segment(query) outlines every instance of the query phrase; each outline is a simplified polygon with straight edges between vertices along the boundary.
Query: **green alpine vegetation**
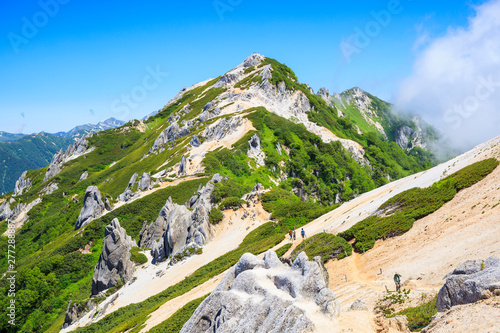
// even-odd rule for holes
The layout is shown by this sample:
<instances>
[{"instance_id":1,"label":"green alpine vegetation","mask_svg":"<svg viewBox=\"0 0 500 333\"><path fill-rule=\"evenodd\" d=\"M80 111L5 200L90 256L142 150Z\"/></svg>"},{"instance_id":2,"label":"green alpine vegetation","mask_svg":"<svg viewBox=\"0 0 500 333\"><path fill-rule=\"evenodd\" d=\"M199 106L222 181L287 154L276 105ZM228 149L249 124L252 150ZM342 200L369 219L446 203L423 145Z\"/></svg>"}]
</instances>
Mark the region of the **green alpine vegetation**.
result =
<instances>
[{"instance_id":1,"label":"green alpine vegetation","mask_svg":"<svg viewBox=\"0 0 500 333\"><path fill-rule=\"evenodd\" d=\"M335 258L342 259L352 254L352 247L345 239L328 233L319 233L302 241L292 252L291 258L296 258L301 252L305 252L310 260L319 255L325 264L328 260Z\"/></svg>"}]
</instances>

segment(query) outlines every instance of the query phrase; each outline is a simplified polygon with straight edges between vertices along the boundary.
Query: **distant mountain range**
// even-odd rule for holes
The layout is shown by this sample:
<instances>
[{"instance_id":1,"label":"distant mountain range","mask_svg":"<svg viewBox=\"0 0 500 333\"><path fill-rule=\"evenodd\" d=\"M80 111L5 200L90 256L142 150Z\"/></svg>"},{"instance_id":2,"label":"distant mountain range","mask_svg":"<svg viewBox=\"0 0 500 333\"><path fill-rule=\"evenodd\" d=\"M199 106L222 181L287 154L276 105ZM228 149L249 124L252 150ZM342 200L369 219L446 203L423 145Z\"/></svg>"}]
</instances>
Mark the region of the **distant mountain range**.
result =
<instances>
[{"instance_id":1,"label":"distant mountain range","mask_svg":"<svg viewBox=\"0 0 500 333\"><path fill-rule=\"evenodd\" d=\"M76 140L84 136L104 130L118 127L124 125L126 122L114 118L110 118L97 124L87 124L78 126L67 132L60 132L52 134L43 132L28 135L22 134L15 134L4 132L0 132L0 173L0 194L12 191L14 189L16 181L25 170L36 169L46 167L50 162L55 153L61 149L65 149Z\"/></svg>"}]
</instances>

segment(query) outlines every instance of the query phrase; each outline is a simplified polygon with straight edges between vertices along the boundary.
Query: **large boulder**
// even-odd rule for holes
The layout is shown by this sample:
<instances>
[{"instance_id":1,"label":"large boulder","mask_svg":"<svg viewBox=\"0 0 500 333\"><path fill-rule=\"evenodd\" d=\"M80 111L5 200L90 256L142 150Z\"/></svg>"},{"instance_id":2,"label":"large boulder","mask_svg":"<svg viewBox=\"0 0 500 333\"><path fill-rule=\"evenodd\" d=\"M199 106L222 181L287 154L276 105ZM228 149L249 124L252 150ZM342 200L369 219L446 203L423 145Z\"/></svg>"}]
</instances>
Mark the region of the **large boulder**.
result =
<instances>
[{"instance_id":1,"label":"large boulder","mask_svg":"<svg viewBox=\"0 0 500 333\"><path fill-rule=\"evenodd\" d=\"M465 262L456 269L448 276L445 284L439 291L436 304L437 310L441 312L449 309L453 306L462 304L473 303L481 299L484 293L488 292L491 286L500 281L500 259L496 257L490 257L485 260L469 260Z\"/></svg>"},{"instance_id":2,"label":"large boulder","mask_svg":"<svg viewBox=\"0 0 500 333\"><path fill-rule=\"evenodd\" d=\"M118 281L122 279L125 284L133 277L134 271L134 264L130 259L131 255L130 248L137 246L130 236L126 234L126 230L121 225L116 217L110 224L106 226L105 233L105 237L103 243L103 249L98 262L95 267L92 283L92 294L96 295L102 291L117 285Z\"/></svg>"},{"instance_id":3,"label":"large boulder","mask_svg":"<svg viewBox=\"0 0 500 333\"><path fill-rule=\"evenodd\" d=\"M25 191L23 190L28 190L32 187L32 182L30 178L27 178L27 171L24 171L20 177L16 182L14 192L14 196L21 195Z\"/></svg>"},{"instance_id":4,"label":"large boulder","mask_svg":"<svg viewBox=\"0 0 500 333\"><path fill-rule=\"evenodd\" d=\"M201 144L200 140L198 136L199 135L193 135L192 140L191 138L190 144L194 147L199 147Z\"/></svg>"},{"instance_id":5,"label":"large boulder","mask_svg":"<svg viewBox=\"0 0 500 333\"><path fill-rule=\"evenodd\" d=\"M297 332L312 332L316 330L312 314L324 316L324 322L328 321L339 315L339 304L334 294L326 285L321 273L321 269L316 262L308 261L305 254L301 253L293 263L292 267L282 264L274 252L268 251L262 260L249 253L244 254L239 261L225 276L209 297L205 299L195 311L193 315L182 328L181 333L196 332Z\"/></svg>"},{"instance_id":6,"label":"large boulder","mask_svg":"<svg viewBox=\"0 0 500 333\"><path fill-rule=\"evenodd\" d=\"M140 180L139 187L142 191L148 190L151 184L151 177L149 173L143 173L143 174Z\"/></svg>"},{"instance_id":7,"label":"large boulder","mask_svg":"<svg viewBox=\"0 0 500 333\"><path fill-rule=\"evenodd\" d=\"M79 229L101 215L105 209L105 204L101 198L101 194L97 187L98 186L89 186L86 191L84 198L84 205L80 213L75 225L75 230Z\"/></svg>"},{"instance_id":8,"label":"large boulder","mask_svg":"<svg viewBox=\"0 0 500 333\"><path fill-rule=\"evenodd\" d=\"M204 245L210 236L211 228L208 217L212 207L211 202L211 196L216 184L222 180L221 176L216 174L205 186L199 189L197 195L188 200L187 205L179 205L173 202L170 196L157 219L149 225L144 224L140 234L140 246L146 248L151 248L151 253L156 263L183 253L186 248L197 248Z\"/></svg>"}]
</instances>

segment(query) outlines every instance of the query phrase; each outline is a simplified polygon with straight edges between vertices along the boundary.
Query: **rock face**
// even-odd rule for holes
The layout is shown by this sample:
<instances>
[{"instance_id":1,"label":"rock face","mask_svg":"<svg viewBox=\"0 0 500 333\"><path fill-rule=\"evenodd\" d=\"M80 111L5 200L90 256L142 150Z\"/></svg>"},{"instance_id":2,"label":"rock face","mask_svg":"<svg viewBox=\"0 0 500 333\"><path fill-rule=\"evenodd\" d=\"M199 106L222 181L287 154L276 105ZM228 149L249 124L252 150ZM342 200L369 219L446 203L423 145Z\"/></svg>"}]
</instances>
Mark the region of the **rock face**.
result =
<instances>
[{"instance_id":1,"label":"rock face","mask_svg":"<svg viewBox=\"0 0 500 333\"><path fill-rule=\"evenodd\" d=\"M139 195L129 190L131 189L126 189L124 193L123 193L118 196L118 200L124 202L129 202L136 198Z\"/></svg>"},{"instance_id":2,"label":"rock face","mask_svg":"<svg viewBox=\"0 0 500 333\"><path fill-rule=\"evenodd\" d=\"M293 263L292 267L286 266L279 261L277 254L269 250L262 260L249 253L244 254L236 265L229 271L209 297L204 300L181 330L182 333L199 332L315 332L315 324L304 309L305 303L310 308L315 307L317 312L323 314L326 320L333 318L339 314L339 304L333 292L327 288L320 268L317 263L308 261L305 253L301 253Z\"/></svg>"},{"instance_id":3,"label":"rock face","mask_svg":"<svg viewBox=\"0 0 500 333\"><path fill-rule=\"evenodd\" d=\"M155 141L152 148L152 151L155 151L166 143L176 140L178 138L183 137L190 134L189 125L184 126L181 129L175 120L169 127L163 131Z\"/></svg>"},{"instance_id":4,"label":"rock face","mask_svg":"<svg viewBox=\"0 0 500 333\"><path fill-rule=\"evenodd\" d=\"M27 178L27 171L24 171L20 177L16 182L14 192L14 196L21 195L24 191L24 190L28 191L31 187L32 183L31 179Z\"/></svg>"},{"instance_id":5,"label":"rock face","mask_svg":"<svg viewBox=\"0 0 500 333\"><path fill-rule=\"evenodd\" d=\"M89 223L94 219L99 217L105 209L105 205L102 200L100 192L96 186L89 186L86 191L84 198L84 206L81 211L78 218L75 226L75 230L79 229L83 226Z\"/></svg>"},{"instance_id":6,"label":"rock face","mask_svg":"<svg viewBox=\"0 0 500 333\"><path fill-rule=\"evenodd\" d=\"M229 119L224 118L219 121L215 124L209 127L205 131L204 136L207 141L221 140L226 136L236 131L243 122L242 118L240 116L236 116Z\"/></svg>"},{"instance_id":7,"label":"rock face","mask_svg":"<svg viewBox=\"0 0 500 333\"><path fill-rule=\"evenodd\" d=\"M197 196L190 199L189 202L190 210L184 205L179 205L175 203L169 198L160 213L156 221L152 222L149 226L145 224L142 229L140 235L140 247L151 248L151 253L155 262L159 262L183 252L186 248L197 248L205 244L208 239L210 231L210 225L208 218L211 208L211 195L215 187L215 184L221 181L222 177L217 174L204 187L198 190Z\"/></svg>"},{"instance_id":8,"label":"rock face","mask_svg":"<svg viewBox=\"0 0 500 333\"><path fill-rule=\"evenodd\" d=\"M408 126L404 125L400 127L395 131L395 141L402 149L407 151L411 150L416 147L426 148L423 142L422 136L422 132L420 129L417 131ZM413 121L417 123L417 119Z\"/></svg>"},{"instance_id":9,"label":"rock face","mask_svg":"<svg viewBox=\"0 0 500 333\"><path fill-rule=\"evenodd\" d=\"M471 303L477 302L489 290L491 286L500 281L500 259L496 257L490 257L484 261L480 260L470 260L465 262L451 273L447 279L445 285L439 290L436 306L439 312L445 311L456 305Z\"/></svg>"},{"instance_id":10,"label":"rock face","mask_svg":"<svg viewBox=\"0 0 500 333\"><path fill-rule=\"evenodd\" d=\"M131 255L130 250L132 247L137 246L136 244L121 226L116 217L105 229L105 237L103 243L103 251L95 268L92 284L92 294L96 295L100 292L116 285L121 278L124 283L128 282L132 277L134 273L134 264L130 259Z\"/></svg>"}]
</instances>

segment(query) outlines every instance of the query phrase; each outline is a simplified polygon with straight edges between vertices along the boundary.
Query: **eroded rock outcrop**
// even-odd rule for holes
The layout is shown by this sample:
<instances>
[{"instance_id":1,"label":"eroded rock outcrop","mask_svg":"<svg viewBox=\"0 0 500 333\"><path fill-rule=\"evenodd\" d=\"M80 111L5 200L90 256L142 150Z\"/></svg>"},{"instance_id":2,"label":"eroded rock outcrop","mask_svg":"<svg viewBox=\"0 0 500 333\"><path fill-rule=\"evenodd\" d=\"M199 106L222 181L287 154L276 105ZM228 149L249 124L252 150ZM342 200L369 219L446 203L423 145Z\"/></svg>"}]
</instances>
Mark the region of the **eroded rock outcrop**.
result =
<instances>
[{"instance_id":1,"label":"eroded rock outcrop","mask_svg":"<svg viewBox=\"0 0 500 333\"><path fill-rule=\"evenodd\" d=\"M192 140L191 138L190 144L194 147L199 147L201 144L200 140L198 136L199 135L193 135Z\"/></svg>"},{"instance_id":2,"label":"eroded rock outcrop","mask_svg":"<svg viewBox=\"0 0 500 333\"><path fill-rule=\"evenodd\" d=\"M27 191L31 188L32 184L31 178L27 178L27 171L24 171L20 177L16 182L14 190L14 196L21 195L25 190Z\"/></svg>"},{"instance_id":3,"label":"eroded rock outcrop","mask_svg":"<svg viewBox=\"0 0 500 333\"><path fill-rule=\"evenodd\" d=\"M79 181L81 181L86 180L88 177L88 171L86 171L80 176Z\"/></svg>"},{"instance_id":4,"label":"eroded rock outcrop","mask_svg":"<svg viewBox=\"0 0 500 333\"><path fill-rule=\"evenodd\" d=\"M221 140L226 136L237 131L238 127L244 122L240 116L236 116L229 119L224 118L219 121L215 124L210 126L205 130L204 135L207 141Z\"/></svg>"},{"instance_id":5,"label":"eroded rock outcrop","mask_svg":"<svg viewBox=\"0 0 500 333\"><path fill-rule=\"evenodd\" d=\"M188 125L184 126L180 128L177 122L174 121L168 128L161 132L161 133L154 143L151 152L156 150L165 144L172 141L190 134L190 126Z\"/></svg>"},{"instance_id":6,"label":"eroded rock outcrop","mask_svg":"<svg viewBox=\"0 0 500 333\"><path fill-rule=\"evenodd\" d=\"M84 198L84 205L80 213L75 225L75 230L79 229L85 225L91 222L92 220L101 216L105 209L105 204L101 198L101 194L97 187L98 186L89 186L86 190Z\"/></svg>"},{"instance_id":7,"label":"eroded rock outcrop","mask_svg":"<svg viewBox=\"0 0 500 333\"><path fill-rule=\"evenodd\" d=\"M84 315L95 308L96 306L90 299L87 303L83 304L73 303L71 300L69 303L66 311L66 315L64 323L62 327L62 329L64 329L68 327L74 323Z\"/></svg>"},{"instance_id":8,"label":"eroded rock outcrop","mask_svg":"<svg viewBox=\"0 0 500 333\"><path fill-rule=\"evenodd\" d=\"M182 333L195 332L305 332L315 332L315 323L306 308L316 307L316 311L324 315L326 320L333 318L339 314L339 304L333 292L327 288L320 268L316 262L308 261L305 253L301 253L290 267L281 263L276 254L269 250L265 255L263 260L249 253L244 254L236 265L232 267L209 297L204 300L181 330Z\"/></svg>"},{"instance_id":9,"label":"eroded rock outcrop","mask_svg":"<svg viewBox=\"0 0 500 333\"><path fill-rule=\"evenodd\" d=\"M439 291L436 304L437 310L441 312L450 309L452 306L476 302L488 293L491 286L500 281L500 259L496 257L490 257L485 260L469 260L465 262L452 272L448 277L445 284Z\"/></svg>"},{"instance_id":10,"label":"eroded rock outcrop","mask_svg":"<svg viewBox=\"0 0 500 333\"><path fill-rule=\"evenodd\" d=\"M82 137L72 145L69 146L65 153L61 150L55 154L49 166L43 181L46 181L60 173L64 163L68 161L72 160L90 151L88 142L86 137Z\"/></svg>"},{"instance_id":11,"label":"eroded rock outcrop","mask_svg":"<svg viewBox=\"0 0 500 333\"><path fill-rule=\"evenodd\" d=\"M103 243L103 251L95 268L92 283L92 294L96 295L100 292L116 285L120 279L125 283L131 279L134 273L134 264L130 259L131 256L130 249L137 245L121 226L117 218L114 218L110 224L106 226L105 233L105 237Z\"/></svg>"},{"instance_id":12,"label":"eroded rock outcrop","mask_svg":"<svg viewBox=\"0 0 500 333\"><path fill-rule=\"evenodd\" d=\"M210 225L208 218L211 208L211 195L215 187L215 184L221 181L222 177L216 174L205 186L198 190L197 195L192 198L189 202L190 209L184 205L179 205L175 203L169 198L160 213L157 219L149 225L144 224L140 234L140 246L146 248L152 248L151 253L156 263L172 257L178 254L182 254L185 249L192 248L198 248L205 244L209 237L210 231Z\"/></svg>"},{"instance_id":13,"label":"eroded rock outcrop","mask_svg":"<svg viewBox=\"0 0 500 333\"><path fill-rule=\"evenodd\" d=\"M186 159L184 154L181 159L181 160L178 171L178 175L184 175L186 172Z\"/></svg>"}]
</instances>

